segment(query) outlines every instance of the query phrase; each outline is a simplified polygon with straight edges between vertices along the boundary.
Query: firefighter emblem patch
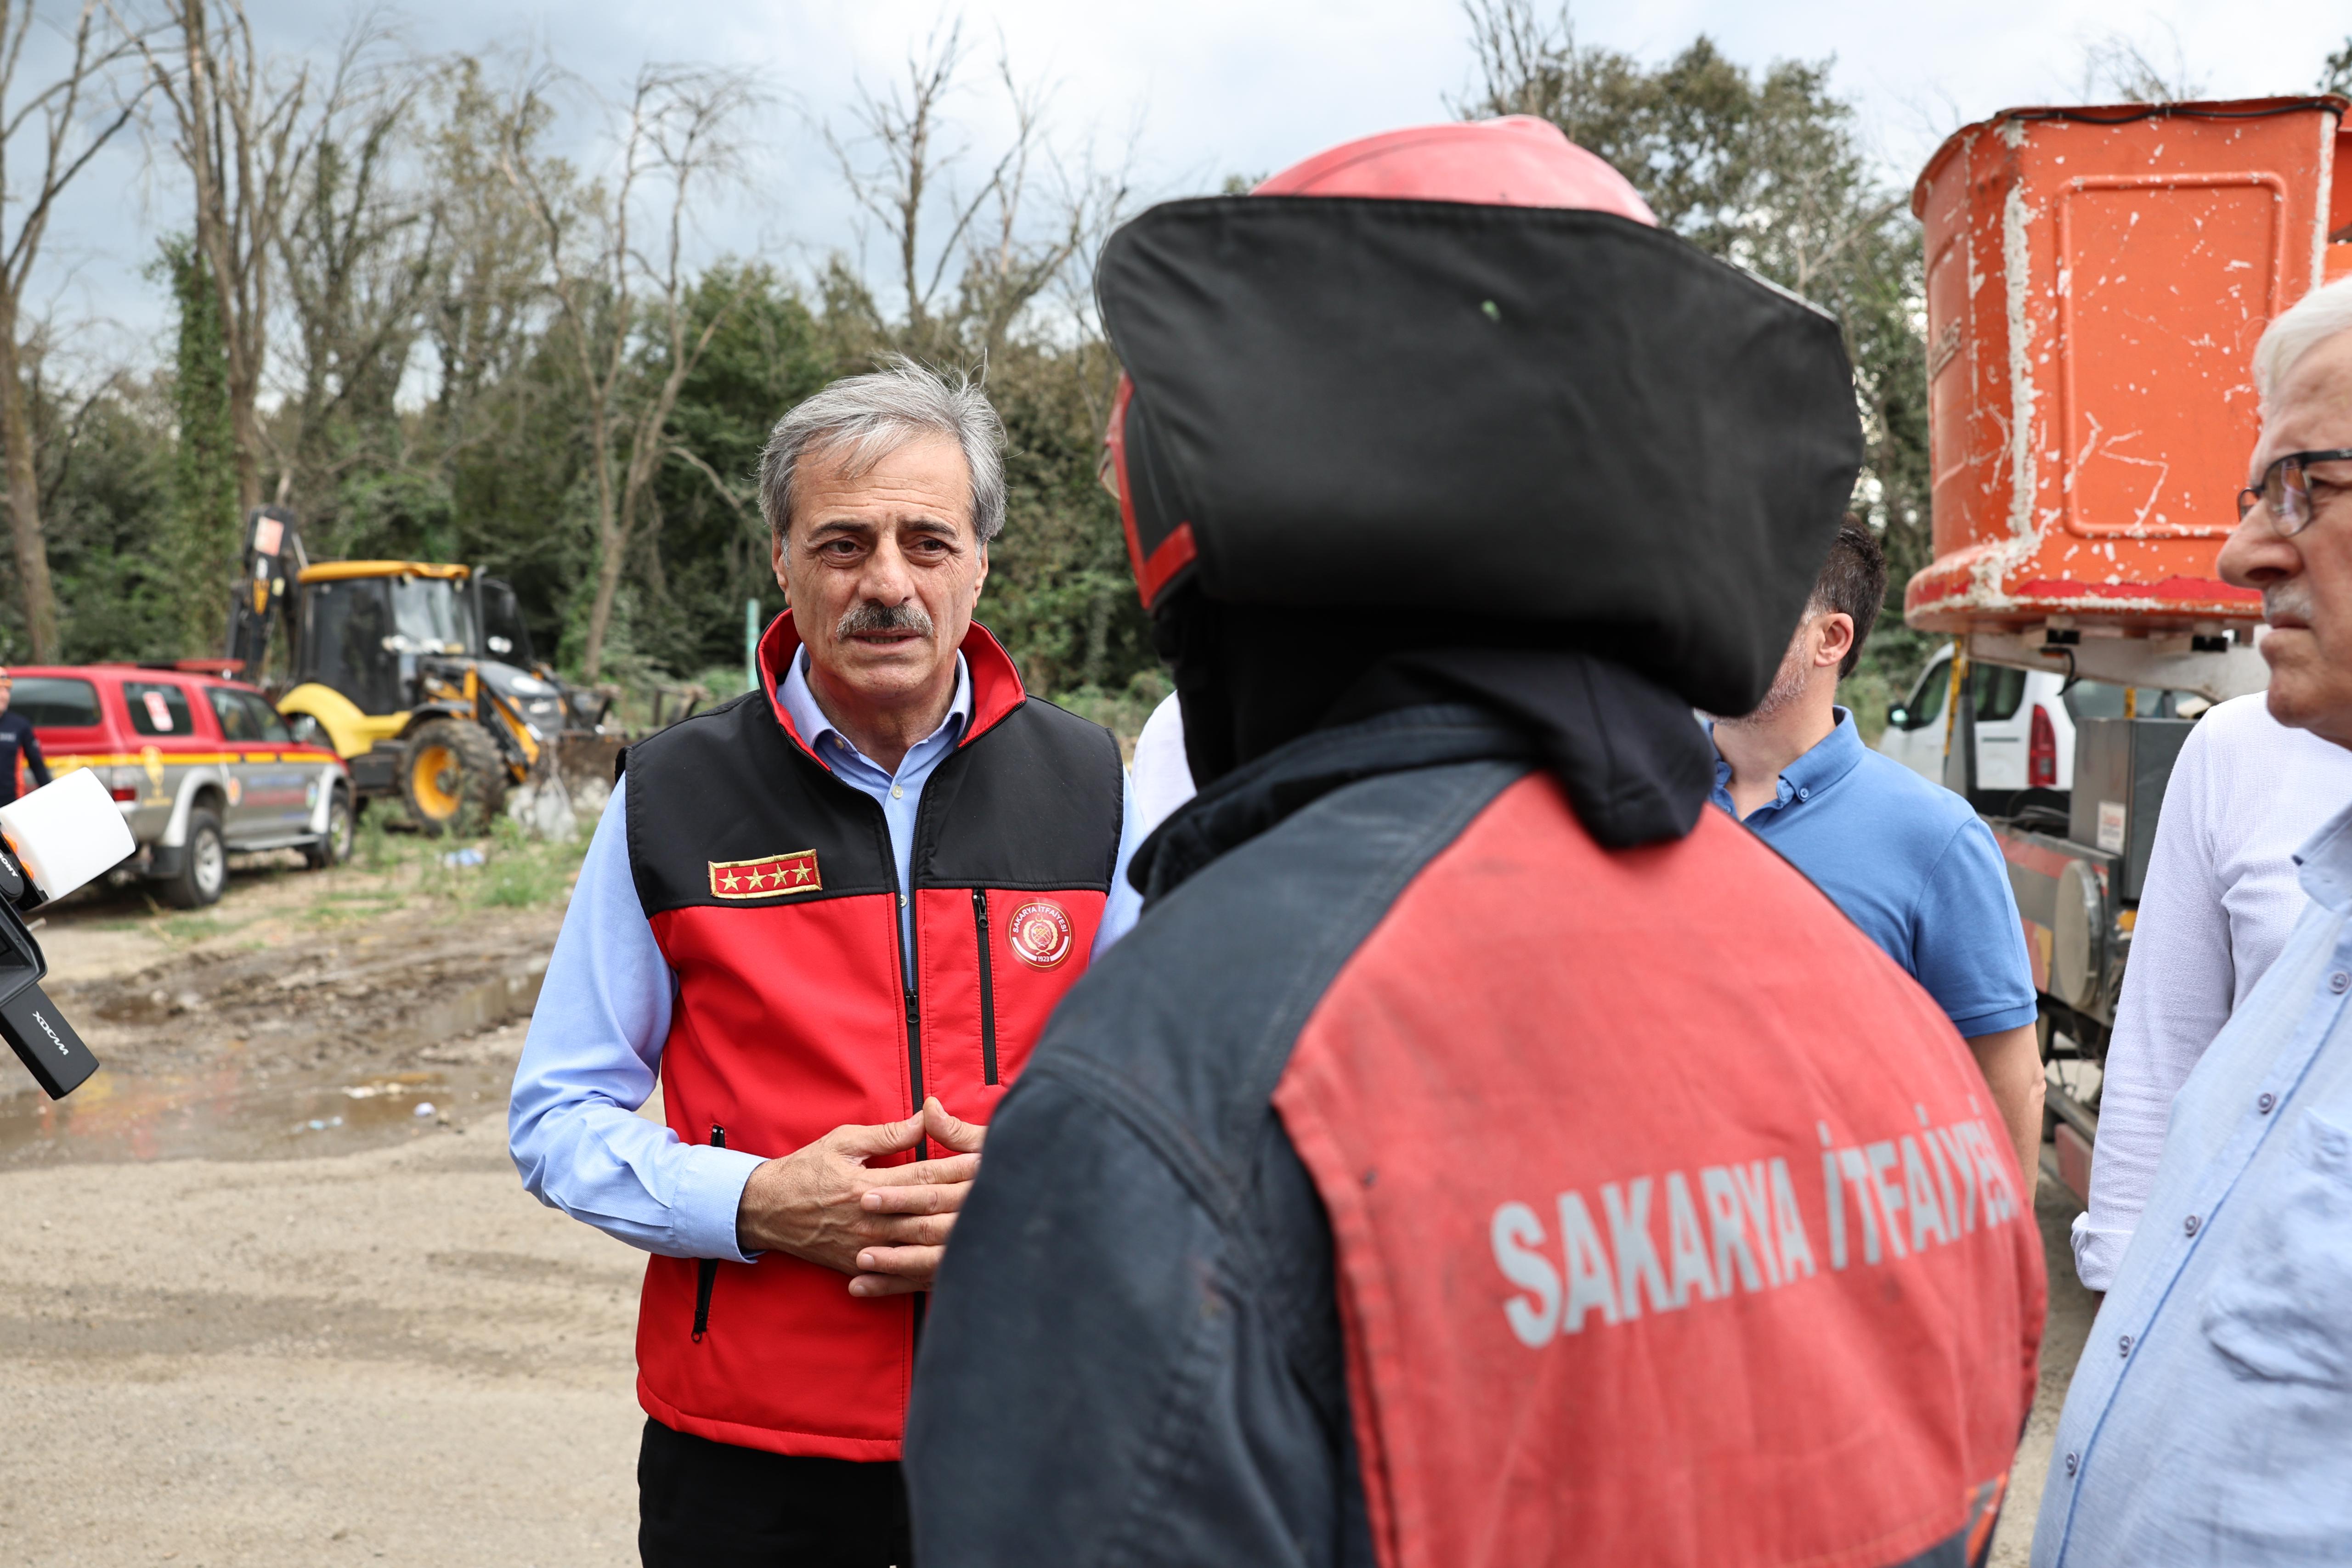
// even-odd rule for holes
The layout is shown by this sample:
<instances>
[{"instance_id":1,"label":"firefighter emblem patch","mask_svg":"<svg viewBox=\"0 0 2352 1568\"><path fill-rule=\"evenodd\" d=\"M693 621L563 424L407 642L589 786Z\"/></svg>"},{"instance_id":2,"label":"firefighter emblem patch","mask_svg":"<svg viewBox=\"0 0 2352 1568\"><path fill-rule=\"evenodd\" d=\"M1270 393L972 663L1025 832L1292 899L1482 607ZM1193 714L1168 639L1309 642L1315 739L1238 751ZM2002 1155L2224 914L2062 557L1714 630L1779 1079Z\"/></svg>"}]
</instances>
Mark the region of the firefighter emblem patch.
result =
<instances>
[{"instance_id":1,"label":"firefighter emblem patch","mask_svg":"<svg viewBox=\"0 0 2352 1568\"><path fill-rule=\"evenodd\" d=\"M1016 957L1033 968L1045 969L1056 967L1068 956L1074 942L1074 925L1065 908L1050 899L1034 899L1019 905L1009 920L1010 945Z\"/></svg>"},{"instance_id":2,"label":"firefighter emblem patch","mask_svg":"<svg viewBox=\"0 0 2352 1568\"><path fill-rule=\"evenodd\" d=\"M815 852L812 849L749 860L708 862L712 896L738 901L821 891L822 885Z\"/></svg>"}]
</instances>

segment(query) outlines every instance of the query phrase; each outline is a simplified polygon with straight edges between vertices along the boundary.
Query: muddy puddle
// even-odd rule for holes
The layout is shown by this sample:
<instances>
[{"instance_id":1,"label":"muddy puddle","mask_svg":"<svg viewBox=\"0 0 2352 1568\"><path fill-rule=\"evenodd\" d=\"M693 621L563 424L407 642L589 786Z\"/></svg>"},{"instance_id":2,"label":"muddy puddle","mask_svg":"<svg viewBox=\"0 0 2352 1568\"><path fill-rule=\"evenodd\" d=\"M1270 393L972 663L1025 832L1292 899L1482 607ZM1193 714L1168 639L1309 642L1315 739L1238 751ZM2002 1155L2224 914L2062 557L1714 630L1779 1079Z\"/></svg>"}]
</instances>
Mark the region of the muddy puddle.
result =
<instances>
[{"instance_id":1,"label":"muddy puddle","mask_svg":"<svg viewBox=\"0 0 2352 1568\"><path fill-rule=\"evenodd\" d=\"M34 1090L0 1098L0 1171L62 1162L136 1162L178 1158L257 1159L310 1157L352 1153L428 1135L466 1134L478 1124L484 1135L499 1138L512 1066L509 1059L442 1065L361 1077L308 1071L258 1071L233 1052L216 1064L193 1073L150 1074L102 1070L64 1102L51 1102Z\"/></svg>"},{"instance_id":2,"label":"muddy puddle","mask_svg":"<svg viewBox=\"0 0 2352 1568\"><path fill-rule=\"evenodd\" d=\"M0 1059L0 1171L53 1163L310 1157L344 1154L427 1136L502 1134L504 1109L524 1019L534 1004L560 910L450 911L412 900L362 913L307 896L322 883L292 879L236 886L216 909L200 915L142 919L116 900L61 910L40 935L53 967L46 988L98 1054L103 1069L62 1103L48 1102L12 1063Z\"/></svg>"}]
</instances>

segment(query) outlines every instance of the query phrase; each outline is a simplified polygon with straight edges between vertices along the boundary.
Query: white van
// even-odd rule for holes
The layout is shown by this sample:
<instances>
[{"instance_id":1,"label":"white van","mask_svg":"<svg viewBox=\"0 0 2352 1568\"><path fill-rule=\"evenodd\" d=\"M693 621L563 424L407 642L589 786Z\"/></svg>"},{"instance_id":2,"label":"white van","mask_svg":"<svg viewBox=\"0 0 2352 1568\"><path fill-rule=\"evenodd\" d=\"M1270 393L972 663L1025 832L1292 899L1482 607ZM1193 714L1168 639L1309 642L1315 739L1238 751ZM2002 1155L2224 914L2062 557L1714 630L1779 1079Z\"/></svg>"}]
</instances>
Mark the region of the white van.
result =
<instances>
[{"instance_id":1,"label":"white van","mask_svg":"<svg viewBox=\"0 0 2352 1568\"><path fill-rule=\"evenodd\" d=\"M2076 719L2126 716L2127 687L2085 679L2067 685L2062 673L1980 664L1974 667L1977 790L2071 789L2074 756ZM1943 783L1947 728L1945 707L1951 683L1949 646L1937 652L1906 698L1892 706L1877 749L1934 782ZM2132 712L2139 717L2194 717L2208 705L2192 694L2137 687Z\"/></svg>"}]
</instances>

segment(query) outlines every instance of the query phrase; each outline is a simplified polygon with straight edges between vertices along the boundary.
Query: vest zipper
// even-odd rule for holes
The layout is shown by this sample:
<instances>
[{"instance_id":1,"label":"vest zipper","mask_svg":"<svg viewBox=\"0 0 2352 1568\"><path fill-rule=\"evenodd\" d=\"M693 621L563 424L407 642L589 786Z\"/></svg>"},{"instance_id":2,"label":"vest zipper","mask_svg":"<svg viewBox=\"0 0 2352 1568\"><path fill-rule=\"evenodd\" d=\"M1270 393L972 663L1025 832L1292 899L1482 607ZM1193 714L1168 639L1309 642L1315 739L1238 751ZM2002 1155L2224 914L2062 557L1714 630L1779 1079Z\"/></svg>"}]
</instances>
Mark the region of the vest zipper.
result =
<instances>
[{"instance_id":1,"label":"vest zipper","mask_svg":"<svg viewBox=\"0 0 2352 1568\"><path fill-rule=\"evenodd\" d=\"M916 991L910 985L905 993L908 1061L914 1112L920 1113L925 1098L920 1055L919 998ZM915 1155L919 1160L927 1157L926 1145L919 1140Z\"/></svg>"},{"instance_id":2,"label":"vest zipper","mask_svg":"<svg viewBox=\"0 0 2352 1568\"><path fill-rule=\"evenodd\" d=\"M705 1258L698 1260L698 1278L697 1299L691 1337L694 1343L701 1343L707 1330L719 1260ZM728 1145L724 1127L714 1124L711 1129L710 1146L724 1149Z\"/></svg>"},{"instance_id":3,"label":"vest zipper","mask_svg":"<svg viewBox=\"0 0 2352 1568\"><path fill-rule=\"evenodd\" d=\"M994 1086L999 1081L993 1003L992 969L988 917L987 894L983 888L975 887L972 891L978 948L980 1007L984 1082Z\"/></svg>"}]
</instances>

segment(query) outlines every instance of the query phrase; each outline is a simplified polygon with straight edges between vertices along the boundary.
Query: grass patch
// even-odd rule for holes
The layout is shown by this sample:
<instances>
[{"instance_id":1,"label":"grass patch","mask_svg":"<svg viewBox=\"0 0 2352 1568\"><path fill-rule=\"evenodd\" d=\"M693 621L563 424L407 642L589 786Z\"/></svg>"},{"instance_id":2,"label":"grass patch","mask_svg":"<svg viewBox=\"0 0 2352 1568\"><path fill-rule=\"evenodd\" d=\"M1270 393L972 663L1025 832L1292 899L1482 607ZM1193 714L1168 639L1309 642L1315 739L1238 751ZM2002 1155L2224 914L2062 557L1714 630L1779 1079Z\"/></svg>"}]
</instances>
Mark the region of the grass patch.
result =
<instances>
[{"instance_id":1,"label":"grass patch","mask_svg":"<svg viewBox=\"0 0 2352 1568\"><path fill-rule=\"evenodd\" d=\"M476 834L434 838L413 832L388 831L383 817L373 811L362 821L355 834L351 869L383 880L322 894L316 901L316 916L323 922L339 923L368 919L420 898L461 909L560 907L566 900L587 847L589 822L570 844L532 840L515 821L501 815ZM450 865L447 856L478 851L479 865Z\"/></svg>"},{"instance_id":2,"label":"grass patch","mask_svg":"<svg viewBox=\"0 0 2352 1568\"><path fill-rule=\"evenodd\" d=\"M168 943L176 947L185 947L245 925L245 921L227 921L215 915L194 913L164 916L151 927Z\"/></svg>"},{"instance_id":3,"label":"grass patch","mask_svg":"<svg viewBox=\"0 0 2352 1568\"><path fill-rule=\"evenodd\" d=\"M512 820L501 818L482 847L486 863L463 874L457 884L464 901L483 907L530 908L564 903L585 853L589 837L584 831L568 844L530 840Z\"/></svg>"},{"instance_id":4,"label":"grass patch","mask_svg":"<svg viewBox=\"0 0 2352 1568\"><path fill-rule=\"evenodd\" d=\"M414 859L417 835L390 833L385 824L389 810L382 802L375 802L360 818L355 826L351 865L366 872L385 872Z\"/></svg>"}]
</instances>

